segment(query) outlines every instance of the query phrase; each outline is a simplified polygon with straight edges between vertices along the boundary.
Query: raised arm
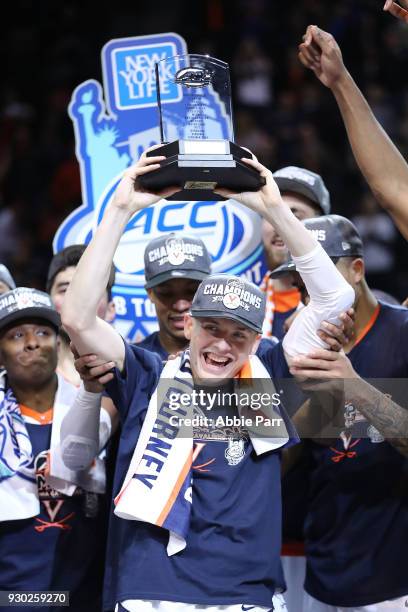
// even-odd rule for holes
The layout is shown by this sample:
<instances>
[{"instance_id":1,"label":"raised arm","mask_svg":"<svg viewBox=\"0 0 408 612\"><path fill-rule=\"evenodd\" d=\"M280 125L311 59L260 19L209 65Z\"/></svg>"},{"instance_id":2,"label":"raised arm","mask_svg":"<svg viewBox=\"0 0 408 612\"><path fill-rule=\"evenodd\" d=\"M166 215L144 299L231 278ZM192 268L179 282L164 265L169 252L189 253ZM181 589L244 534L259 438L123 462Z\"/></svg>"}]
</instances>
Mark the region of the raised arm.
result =
<instances>
[{"instance_id":1,"label":"raised arm","mask_svg":"<svg viewBox=\"0 0 408 612\"><path fill-rule=\"evenodd\" d=\"M144 191L138 181L138 177L158 168L163 157L147 157L144 153L135 165L126 170L116 190L114 197L84 254L79 262L65 298L61 314L63 324L80 355L94 353L101 363L112 360L121 371L123 364L125 351L122 339L112 326L97 316L97 306L105 290L114 254L127 224L134 213L176 192L178 188L170 188L155 194Z\"/></svg>"},{"instance_id":2,"label":"raised arm","mask_svg":"<svg viewBox=\"0 0 408 612\"><path fill-rule=\"evenodd\" d=\"M330 323L339 323L339 315L354 304L354 291L337 269L327 254L313 236L297 218L283 201L271 172L256 160L244 159L246 163L256 169L266 179L266 183L259 191L233 194L225 190L218 190L223 196L232 197L257 212L273 226L284 241L289 250L296 265L296 269L302 277L310 297L310 302L297 316L283 342L284 353L287 359L297 354L304 354L315 348L328 346L317 334L324 320Z\"/></svg>"},{"instance_id":3,"label":"raised arm","mask_svg":"<svg viewBox=\"0 0 408 612\"><path fill-rule=\"evenodd\" d=\"M379 203L390 213L402 234L408 239L408 165L387 134L376 119L363 95L344 65L340 48L332 35L311 24L307 29L299 48L299 58L303 65L312 70L320 81L331 90L336 100L344 122L356 162Z\"/></svg>"},{"instance_id":4,"label":"raised arm","mask_svg":"<svg viewBox=\"0 0 408 612\"><path fill-rule=\"evenodd\" d=\"M266 182L262 188L255 192L234 193L225 189L216 189L216 192L224 196L233 198L259 214L277 230L293 256L302 256L310 252L317 247L318 243L312 235L294 215L290 209L283 201L278 187L273 177L271 172L256 159L245 158L241 160L259 172L261 176L265 178Z\"/></svg>"}]
</instances>

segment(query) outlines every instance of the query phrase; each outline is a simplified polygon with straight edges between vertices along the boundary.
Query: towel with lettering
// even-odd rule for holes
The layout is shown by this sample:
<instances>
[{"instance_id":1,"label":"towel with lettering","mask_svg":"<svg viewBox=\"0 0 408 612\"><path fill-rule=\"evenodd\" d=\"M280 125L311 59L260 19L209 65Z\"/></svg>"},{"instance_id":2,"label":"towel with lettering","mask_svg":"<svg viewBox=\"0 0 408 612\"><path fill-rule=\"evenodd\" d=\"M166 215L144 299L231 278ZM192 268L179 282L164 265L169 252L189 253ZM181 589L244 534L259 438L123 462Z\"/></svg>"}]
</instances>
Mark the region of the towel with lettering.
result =
<instances>
[{"instance_id":1,"label":"towel with lettering","mask_svg":"<svg viewBox=\"0 0 408 612\"><path fill-rule=\"evenodd\" d=\"M121 518L146 522L159 526L169 531L169 539L167 550L169 557L184 549L189 528L192 496L193 428L184 425L179 428L168 428L167 437L160 422L166 413L170 419L172 411L169 404L170 394L191 394L194 388L188 350L182 356L168 362L163 369L159 384L151 398L144 423L124 481L120 491L115 500L115 514ZM272 418L275 424L272 437L267 437L266 430L262 432L259 426L248 429L253 447L258 455L283 447L289 440L289 433L284 420L276 405L271 404L262 410L263 416L271 422ZM257 356L252 355L236 379L255 379L260 381L264 390L272 397L276 390L268 372ZM183 412L192 420L194 409L191 402L189 406L183 406ZM291 438L297 437L293 429L290 433ZM249 411L247 406L244 413L248 417Z\"/></svg>"}]
</instances>

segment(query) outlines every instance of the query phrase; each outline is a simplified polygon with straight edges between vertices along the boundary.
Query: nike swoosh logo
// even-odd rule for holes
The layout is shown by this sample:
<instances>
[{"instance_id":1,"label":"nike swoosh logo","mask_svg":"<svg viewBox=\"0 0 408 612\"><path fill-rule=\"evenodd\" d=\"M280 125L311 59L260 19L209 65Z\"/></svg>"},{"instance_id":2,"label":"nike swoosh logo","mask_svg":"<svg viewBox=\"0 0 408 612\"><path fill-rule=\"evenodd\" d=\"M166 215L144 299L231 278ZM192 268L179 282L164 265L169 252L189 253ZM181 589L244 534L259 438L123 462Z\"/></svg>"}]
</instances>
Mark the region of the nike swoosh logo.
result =
<instances>
[{"instance_id":1,"label":"nike swoosh logo","mask_svg":"<svg viewBox=\"0 0 408 612\"><path fill-rule=\"evenodd\" d=\"M254 610L255 608L255 606L248 606L242 605L241 608L243 612L249 611L250 610Z\"/></svg>"}]
</instances>

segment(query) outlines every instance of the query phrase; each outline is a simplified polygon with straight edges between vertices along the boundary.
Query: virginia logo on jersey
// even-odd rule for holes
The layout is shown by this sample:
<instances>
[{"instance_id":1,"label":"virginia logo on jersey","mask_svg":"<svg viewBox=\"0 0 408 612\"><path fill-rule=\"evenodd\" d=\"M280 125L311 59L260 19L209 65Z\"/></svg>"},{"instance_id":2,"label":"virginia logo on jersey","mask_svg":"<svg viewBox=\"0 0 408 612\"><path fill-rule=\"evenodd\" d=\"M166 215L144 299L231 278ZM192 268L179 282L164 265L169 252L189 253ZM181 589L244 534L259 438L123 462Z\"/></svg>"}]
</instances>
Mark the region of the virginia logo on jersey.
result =
<instances>
[{"instance_id":1,"label":"virginia logo on jersey","mask_svg":"<svg viewBox=\"0 0 408 612\"><path fill-rule=\"evenodd\" d=\"M228 441L228 445L225 451L225 457L229 465L232 466L238 465L241 462L245 455L245 441L243 438L237 439L231 439L231 437Z\"/></svg>"}]
</instances>

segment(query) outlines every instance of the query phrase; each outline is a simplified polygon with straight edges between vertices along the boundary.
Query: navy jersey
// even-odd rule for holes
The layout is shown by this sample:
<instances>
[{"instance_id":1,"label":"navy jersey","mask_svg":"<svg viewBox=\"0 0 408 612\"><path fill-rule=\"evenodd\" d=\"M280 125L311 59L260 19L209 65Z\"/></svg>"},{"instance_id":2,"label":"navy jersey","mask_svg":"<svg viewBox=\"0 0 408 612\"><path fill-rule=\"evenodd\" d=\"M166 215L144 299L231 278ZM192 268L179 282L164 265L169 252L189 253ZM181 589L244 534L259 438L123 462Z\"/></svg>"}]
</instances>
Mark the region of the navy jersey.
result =
<instances>
[{"instance_id":1,"label":"navy jersey","mask_svg":"<svg viewBox=\"0 0 408 612\"><path fill-rule=\"evenodd\" d=\"M257 457L248 438L230 449L228 441L206 441L194 463L193 498L191 519L186 548L170 558L167 553L168 532L153 525L111 516L106 573L106 608L113 608L116 602L132 599L165 600L207 605L245 603L270 607L275 587L282 582L279 554L281 541L280 452L273 452ZM136 444L151 396L160 376L162 365L159 356L126 343L125 373L117 376L106 388L119 410L122 423L122 431L116 467L114 494L119 492ZM269 372L273 374L274 353L280 348L267 341L263 346L260 358ZM290 436L289 445L298 439L289 420L287 425Z\"/></svg>"},{"instance_id":2,"label":"navy jersey","mask_svg":"<svg viewBox=\"0 0 408 612\"><path fill-rule=\"evenodd\" d=\"M70 608L78 612L89 612L90 606L96 611L102 609L101 593L103 576L103 564L105 544L104 537L106 530L106 508L102 508L102 496L86 493L78 488L72 497L65 496L47 485L44 476L51 436L51 424L35 424L34 419L27 418L26 425L32 446L40 503L40 512L37 516L22 520L0 522L0 584L2 590L45 590L70 591ZM40 608L45 611L55 608ZM32 610L25 607L20 610Z\"/></svg>"},{"instance_id":3,"label":"navy jersey","mask_svg":"<svg viewBox=\"0 0 408 612\"><path fill-rule=\"evenodd\" d=\"M161 358L165 362L168 358L168 352L164 348L161 343L159 337L159 333L156 331L146 337L141 341L137 343L137 346L141 347L149 351L157 353Z\"/></svg>"},{"instance_id":4,"label":"navy jersey","mask_svg":"<svg viewBox=\"0 0 408 612\"><path fill-rule=\"evenodd\" d=\"M339 438L331 447L310 443L315 466L311 474L311 490L308 516L305 525L306 550L308 562L305 588L314 597L328 604L347 607L362 606L407 595L408 588L408 462L381 434L376 428L356 411L350 403L345 408L345 421L349 420L352 436L350 443ZM393 400L401 406L408 407L408 309L381 304L378 316L366 334L348 355L357 373L382 391L391 395Z\"/></svg>"}]
</instances>

